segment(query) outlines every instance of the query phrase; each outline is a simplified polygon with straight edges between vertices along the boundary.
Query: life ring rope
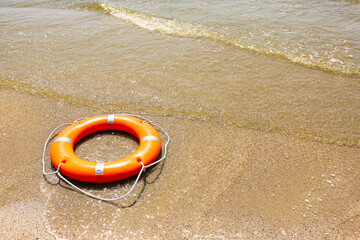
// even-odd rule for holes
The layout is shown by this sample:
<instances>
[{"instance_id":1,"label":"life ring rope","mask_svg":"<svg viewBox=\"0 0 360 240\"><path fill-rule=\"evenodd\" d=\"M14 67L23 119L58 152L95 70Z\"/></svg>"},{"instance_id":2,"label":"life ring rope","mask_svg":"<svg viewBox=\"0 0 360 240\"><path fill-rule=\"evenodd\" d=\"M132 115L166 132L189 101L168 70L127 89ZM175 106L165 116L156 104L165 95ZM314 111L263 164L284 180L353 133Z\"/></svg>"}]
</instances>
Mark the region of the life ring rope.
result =
<instances>
[{"instance_id":1,"label":"life ring rope","mask_svg":"<svg viewBox=\"0 0 360 240\"><path fill-rule=\"evenodd\" d=\"M65 123L60 125L53 130L48 137L44 145L42 160L43 176L56 174L59 178L80 192L86 195L99 200L106 201L116 201L126 197L131 193L137 184L139 180L141 175L145 170L145 169L153 166L159 163L165 159L167 155L168 150L167 149L170 142L170 136L162 127L150 120L137 115L123 113L119 115L124 115L134 117L141 119L145 122L151 123L151 125L155 126L163 132L167 136L167 140L164 146L164 152L161 158L151 163L146 165L141 161L138 162L142 165L140 172L137 175L136 179L131 187L128 192L123 195L119 197L113 198L105 198L91 193L82 189L74 184L63 176L60 172L61 167L64 163L59 164L56 171L46 172L45 167L45 163L46 149L54 134L58 129L77 123L82 120L87 118L81 118L76 120L72 123ZM142 141L151 140L157 140L153 138L156 136L147 136L142 139ZM71 139L65 139L56 140L59 141L71 141ZM114 115L109 115L110 122L112 120Z\"/></svg>"}]
</instances>

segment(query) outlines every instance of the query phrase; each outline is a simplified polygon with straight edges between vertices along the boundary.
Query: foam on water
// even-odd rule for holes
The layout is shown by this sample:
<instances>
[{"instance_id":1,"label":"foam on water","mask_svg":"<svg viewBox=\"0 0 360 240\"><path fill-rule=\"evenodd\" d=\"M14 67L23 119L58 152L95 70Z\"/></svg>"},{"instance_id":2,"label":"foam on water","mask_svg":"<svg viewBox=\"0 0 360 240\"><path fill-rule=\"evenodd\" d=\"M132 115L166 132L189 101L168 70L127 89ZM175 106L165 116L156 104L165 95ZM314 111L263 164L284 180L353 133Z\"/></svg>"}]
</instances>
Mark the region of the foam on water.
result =
<instances>
[{"instance_id":1,"label":"foam on water","mask_svg":"<svg viewBox=\"0 0 360 240\"><path fill-rule=\"evenodd\" d=\"M260 45L253 44L233 38L224 33L214 31L203 25L186 22L175 19L153 16L136 11L130 10L108 3L100 3L97 5L87 6L84 8L102 11L123 20L128 21L144 29L151 31L156 31L167 34L184 37L206 38L216 40L242 48L264 54L275 55L283 57L295 63L302 64L306 66L313 67L337 73L352 75L360 75L360 67L351 63L346 63L330 55L320 58L316 58L317 52L310 54L303 54L292 49L286 49L289 51L280 50Z\"/></svg>"}]
</instances>

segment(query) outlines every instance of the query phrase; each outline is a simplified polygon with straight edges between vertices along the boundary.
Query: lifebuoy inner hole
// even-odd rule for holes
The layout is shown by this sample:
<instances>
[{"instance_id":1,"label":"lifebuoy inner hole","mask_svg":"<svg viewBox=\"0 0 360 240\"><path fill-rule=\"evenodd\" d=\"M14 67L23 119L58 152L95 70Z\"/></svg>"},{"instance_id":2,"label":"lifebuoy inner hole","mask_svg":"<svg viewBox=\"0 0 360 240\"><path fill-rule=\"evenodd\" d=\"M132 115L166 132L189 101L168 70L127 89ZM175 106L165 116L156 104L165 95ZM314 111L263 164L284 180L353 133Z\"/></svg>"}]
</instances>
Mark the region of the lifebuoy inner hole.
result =
<instances>
[{"instance_id":1,"label":"lifebuoy inner hole","mask_svg":"<svg viewBox=\"0 0 360 240\"><path fill-rule=\"evenodd\" d=\"M93 162L109 162L121 159L131 154L136 151L139 146L139 141L136 136L129 133L123 131L113 130L106 130L93 133L79 140L74 147L74 151L77 156L85 160Z\"/></svg>"}]
</instances>

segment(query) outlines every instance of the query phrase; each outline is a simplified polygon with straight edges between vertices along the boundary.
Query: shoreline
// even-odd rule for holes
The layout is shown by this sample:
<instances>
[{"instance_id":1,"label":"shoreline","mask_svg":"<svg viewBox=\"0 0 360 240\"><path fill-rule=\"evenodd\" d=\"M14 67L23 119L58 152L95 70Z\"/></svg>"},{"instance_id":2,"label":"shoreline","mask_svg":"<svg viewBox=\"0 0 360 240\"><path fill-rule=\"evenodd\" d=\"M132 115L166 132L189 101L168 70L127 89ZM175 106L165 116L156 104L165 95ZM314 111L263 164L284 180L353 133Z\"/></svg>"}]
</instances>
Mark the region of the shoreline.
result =
<instances>
[{"instance_id":1,"label":"shoreline","mask_svg":"<svg viewBox=\"0 0 360 240\"><path fill-rule=\"evenodd\" d=\"M69 189L66 184L52 185L45 181L41 171L41 157L43 145L49 133L58 125L85 116L93 116L107 113L52 98L39 96L7 88L0 88L0 148L3 158L0 162L0 180L2 188L0 194L0 232L5 239L22 238L52 239L56 238L75 239L121 239L125 237L132 239L149 238L172 239L285 239L291 238L360 239L360 194L358 188L360 184L360 148L315 142L286 135L220 124L216 122L160 115L144 115L168 130L172 138L169 154L160 172L155 171L142 179L142 183L128 199L112 204L92 199ZM100 151L102 157L111 158L111 152ZM84 143L83 152L90 151L91 147ZM116 191L123 186L115 186Z\"/></svg>"}]
</instances>

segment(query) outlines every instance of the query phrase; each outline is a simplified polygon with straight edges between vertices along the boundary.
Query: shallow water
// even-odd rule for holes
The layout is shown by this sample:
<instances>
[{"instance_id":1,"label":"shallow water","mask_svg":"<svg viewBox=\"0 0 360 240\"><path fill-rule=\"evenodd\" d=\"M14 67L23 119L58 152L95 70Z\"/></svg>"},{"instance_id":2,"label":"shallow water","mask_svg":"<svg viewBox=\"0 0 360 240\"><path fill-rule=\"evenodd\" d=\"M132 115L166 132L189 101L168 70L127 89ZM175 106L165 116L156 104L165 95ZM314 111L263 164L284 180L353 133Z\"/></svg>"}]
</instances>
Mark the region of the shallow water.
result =
<instances>
[{"instance_id":1,"label":"shallow water","mask_svg":"<svg viewBox=\"0 0 360 240\"><path fill-rule=\"evenodd\" d=\"M44 95L51 96L105 110L153 113L209 119L251 128L285 133L314 140L350 146L360 146L360 61L360 5L355 1L241 1L128 1L96 1L34 1L28 4L21 1L0 1L0 84Z\"/></svg>"}]
</instances>

